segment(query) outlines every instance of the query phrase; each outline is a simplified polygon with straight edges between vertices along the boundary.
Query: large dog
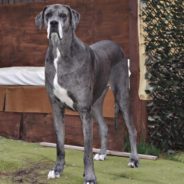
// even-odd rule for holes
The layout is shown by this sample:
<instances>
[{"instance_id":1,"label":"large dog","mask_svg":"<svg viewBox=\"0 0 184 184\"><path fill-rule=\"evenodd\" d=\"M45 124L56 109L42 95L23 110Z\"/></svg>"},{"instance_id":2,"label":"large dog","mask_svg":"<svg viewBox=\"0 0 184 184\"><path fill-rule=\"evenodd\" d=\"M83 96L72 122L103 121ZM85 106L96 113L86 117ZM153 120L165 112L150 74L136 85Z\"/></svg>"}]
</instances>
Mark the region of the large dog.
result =
<instances>
[{"instance_id":1,"label":"large dog","mask_svg":"<svg viewBox=\"0 0 184 184\"><path fill-rule=\"evenodd\" d=\"M57 138L57 156L55 168L48 173L48 178L58 178L63 171L65 162L64 159L65 155L64 146L64 133L65 135L63 118L65 107L79 112L83 127L84 145L84 184L96 184L96 178L94 169L92 150L92 141L93 137L92 128L92 118L96 119L99 125L101 140L101 151L93 158L98 160L102 160L106 157L107 141L107 128L102 115L102 104L109 85L110 85L115 97L115 106L116 122L119 111L122 113L129 132L131 151L129 166L134 167L138 167L138 158L136 146L136 131L132 122L129 107L129 86L128 65L121 48L116 44L111 41L101 41L89 46L84 43L74 34L80 18L79 13L66 5L56 4L45 7L36 17L35 22L37 27L41 28L44 26L47 30L47 37L49 40L49 45L46 56L45 65L45 83L53 109L54 125Z\"/></svg>"}]
</instances>

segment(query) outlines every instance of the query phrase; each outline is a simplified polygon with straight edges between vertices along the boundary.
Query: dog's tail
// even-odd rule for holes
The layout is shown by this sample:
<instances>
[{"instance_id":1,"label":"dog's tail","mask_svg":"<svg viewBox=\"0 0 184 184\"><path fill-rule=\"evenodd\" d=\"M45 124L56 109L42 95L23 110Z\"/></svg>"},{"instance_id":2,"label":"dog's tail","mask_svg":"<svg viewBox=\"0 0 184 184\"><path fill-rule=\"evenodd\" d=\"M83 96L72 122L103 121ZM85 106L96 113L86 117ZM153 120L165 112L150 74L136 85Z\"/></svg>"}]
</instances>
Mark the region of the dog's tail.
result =
<instances>
[{"instance_id":1,"label":"dog's tail","mask_svg":"<svg viewBox=\"0 0 184 184\"><path fill-rule=\"evenodd\" d=\"M120 110L118 102L117 102L115 98L114 112L114 125L115 129L118 129L118 124L119 120Z\"/></svg>"}]
</instances>

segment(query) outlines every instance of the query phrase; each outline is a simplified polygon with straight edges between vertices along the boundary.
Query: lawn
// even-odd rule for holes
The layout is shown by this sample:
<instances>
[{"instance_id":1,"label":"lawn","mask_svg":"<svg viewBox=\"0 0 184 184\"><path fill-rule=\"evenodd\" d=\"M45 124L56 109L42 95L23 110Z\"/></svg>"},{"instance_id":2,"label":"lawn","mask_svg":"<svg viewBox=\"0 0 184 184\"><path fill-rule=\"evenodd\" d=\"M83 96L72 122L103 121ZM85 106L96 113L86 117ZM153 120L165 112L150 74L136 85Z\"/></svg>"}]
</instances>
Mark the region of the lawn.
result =
<instances>
[{"instance_id":1,"label":"lawn","mask_svg":"<svg viewBox=\"0 0 184 184\"><path fill-rule=\"evenodd\" d=\"M64 172L60 178L55 180L47 180L47 175L48 171L53 167L55 159L55 149L42 147L37 144L29 143L7 139L0 137L0 184L16 184L20 183L25 184L82 184L83 182L82 178L83 172L83 153L79 151L70 150L66 150L66 166ZM171 157L161 156L163 157L155 161L145 160L141 160L140 167L137 169L132 169L127 167L128 158L116 157L109 156L107 160L103 162L95 161L95 168L98 181L98 184L184 184L184 153L179 153Z\"/></svg>"}]
</instances>

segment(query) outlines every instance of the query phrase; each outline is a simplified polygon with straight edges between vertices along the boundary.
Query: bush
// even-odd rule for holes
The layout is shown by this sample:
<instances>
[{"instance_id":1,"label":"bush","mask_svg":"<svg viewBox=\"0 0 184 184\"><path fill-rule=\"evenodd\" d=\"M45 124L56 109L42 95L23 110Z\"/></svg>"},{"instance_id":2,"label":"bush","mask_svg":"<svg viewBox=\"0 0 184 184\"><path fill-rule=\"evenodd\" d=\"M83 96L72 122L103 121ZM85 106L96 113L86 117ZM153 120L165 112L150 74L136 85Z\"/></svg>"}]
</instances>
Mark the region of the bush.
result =
<instances>
[{"instance_id":1,"label":"bush","mask_svg":"<svg viewBox=\"0 0 184 184\"><path fill-rule=\"evenodd\" d=\"M143 0L144 5L142 18L145 24L146 39L146 57L147 55L146 64L147 70L146 77L149 82L149 87L146 92L152 97L152 101L148 105L148 113L149 135L150 143L165 151L172 149L184 149L184 21L184 9L183 0Z\"/></svg>"},{"instance_id":2,"label":"bush","mask_svg":"<svg viewBox=\"0 0 184 184\"><path fill-rule=\"evenodd\" d=\"M139 154L145 154L149 155L158 156L160 155L160 150L153 145L149 143L146 143L144 139L141 139L140 143L137 145L137 150ZM124 151L129 152L131 152L131 149L129 139L127 136L125 139L124 147Z\"/></svg>"}]
</instances>

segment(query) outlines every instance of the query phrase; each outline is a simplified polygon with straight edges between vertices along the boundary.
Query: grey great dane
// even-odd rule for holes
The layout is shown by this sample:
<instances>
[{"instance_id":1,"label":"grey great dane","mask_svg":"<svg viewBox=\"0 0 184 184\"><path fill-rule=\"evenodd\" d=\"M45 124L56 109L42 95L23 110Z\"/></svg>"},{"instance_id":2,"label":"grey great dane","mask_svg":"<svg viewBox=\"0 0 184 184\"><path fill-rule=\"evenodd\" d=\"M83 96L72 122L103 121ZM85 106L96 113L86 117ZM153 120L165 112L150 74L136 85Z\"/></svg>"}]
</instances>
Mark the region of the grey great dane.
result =
<instances>
[{"instance_id":1,"label":"grey great dane","mask_svg":"<svg viewBox=\"0 0 184 184\"><path fill-rule=\"evenodd\" d=\"M49 41L49 45L46 56L45 63L45 83L53 110L54 124L57 140L57 155L55 167L48 173L48 178L58 178L63 171L65 162L64 139L65 132L63 119L65 107L79 112L83 128L84 144L84 184L95 184L97 183L94 169L92 149L93 136L92 127L93 117L98 122L99 126L101 141L101 148L99 153L95 155L94 159L99 160L105 159L107 147L107 126L102 115L102 106L105 95L110 85L114 94L115 100L115 121L117 121L119 112L123 114L124 119L128 129L131 147L131 153L130 160L128 165L132 167L138 167L138 158L136 144L136 131L132 122L132 118L130 114L129 105L129 85L128 64L121 48L115 43L111 41L100 41L89 46L81 41L76 35L75 31L79 22L80 17L79 13L71 8L70 6L58 4L46 6L36 17L35 22L37 27L41 29L44 26L47 30L47 37Z\"/></svg>"}]
</instances>

